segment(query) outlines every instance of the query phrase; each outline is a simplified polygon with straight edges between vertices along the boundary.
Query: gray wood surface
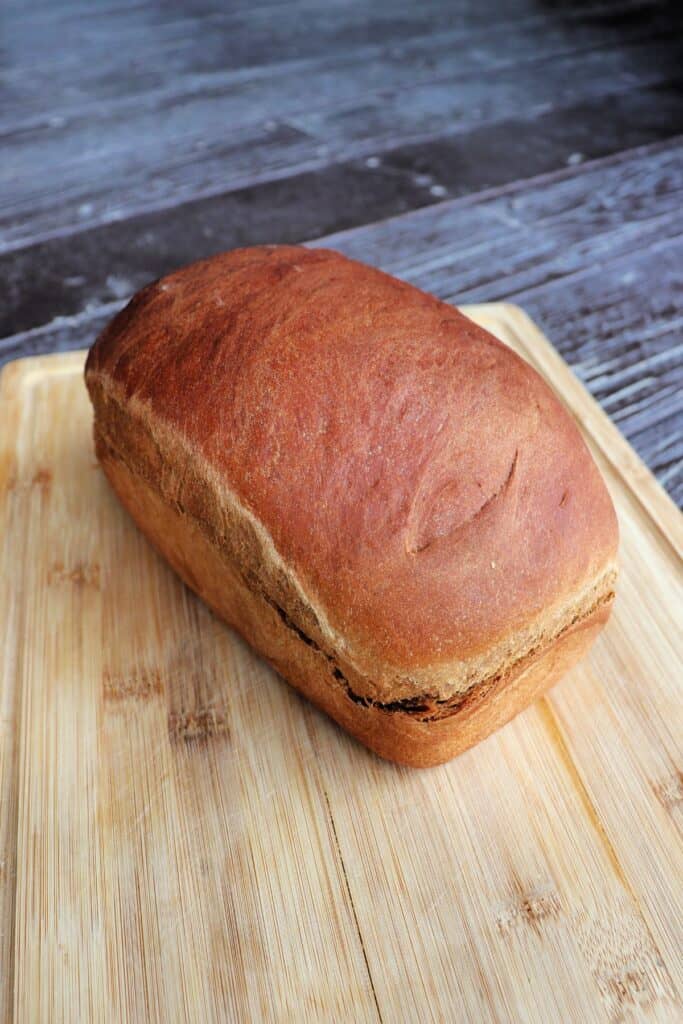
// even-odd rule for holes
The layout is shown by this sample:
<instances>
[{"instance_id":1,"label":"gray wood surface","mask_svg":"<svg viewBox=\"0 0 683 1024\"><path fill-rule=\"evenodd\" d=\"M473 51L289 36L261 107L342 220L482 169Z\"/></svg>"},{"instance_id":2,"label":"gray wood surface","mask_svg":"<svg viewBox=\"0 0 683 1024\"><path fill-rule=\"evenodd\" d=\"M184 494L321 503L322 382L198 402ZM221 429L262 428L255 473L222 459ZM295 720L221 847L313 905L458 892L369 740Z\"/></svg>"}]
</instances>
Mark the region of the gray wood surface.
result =
<instances>
[{"instance_id":1,"label":"gray wood surface","mask_svg":"<svg viewBox=\"0 0 683 1024\"><path fill-rule=\"evenodd\" d=\"M185 262L229 247L267 241L330 244L425 287L452 302L504 299L521 303L539 323L677 500L683 502L682 359L683 229L683 9L674 3L597 1L574 5L516 0L371 4L361 0L143 3L130 0L6 0L0 8L0 362L25 354L89 345L100 327L143 283Z\"/></svg>"}]
</instances>

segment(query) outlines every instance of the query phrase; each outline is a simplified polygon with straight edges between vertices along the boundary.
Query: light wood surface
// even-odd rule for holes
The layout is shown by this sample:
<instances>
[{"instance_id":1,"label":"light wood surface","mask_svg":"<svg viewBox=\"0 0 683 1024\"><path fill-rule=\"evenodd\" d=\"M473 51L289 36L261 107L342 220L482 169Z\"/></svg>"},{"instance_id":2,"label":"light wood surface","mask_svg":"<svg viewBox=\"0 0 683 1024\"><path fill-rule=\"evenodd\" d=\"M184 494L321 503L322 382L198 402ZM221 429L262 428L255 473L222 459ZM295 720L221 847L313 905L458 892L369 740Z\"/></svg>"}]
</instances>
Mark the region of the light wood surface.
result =
<instances>
[{"instance_id":1,"label":"light wood surface","mask_svg":"<svg viewBox=\"0 0 683 1024\"><path fill-rule=\"evenodd\" d=\"M683 1010L682 688L682 516L530 320L514 306L489 305L469 312L543 371L583 425L614 497L620 517L622 574L613 618L586 662L508 727L447 766L422 772L398 768L375 758L297 696L189 593L147 545L111 495L93 456L81 353L22 360L3 371L0 394L0 1019L17 1020L539 1021L682 1020Z\"/></svg>"}]
</instances>

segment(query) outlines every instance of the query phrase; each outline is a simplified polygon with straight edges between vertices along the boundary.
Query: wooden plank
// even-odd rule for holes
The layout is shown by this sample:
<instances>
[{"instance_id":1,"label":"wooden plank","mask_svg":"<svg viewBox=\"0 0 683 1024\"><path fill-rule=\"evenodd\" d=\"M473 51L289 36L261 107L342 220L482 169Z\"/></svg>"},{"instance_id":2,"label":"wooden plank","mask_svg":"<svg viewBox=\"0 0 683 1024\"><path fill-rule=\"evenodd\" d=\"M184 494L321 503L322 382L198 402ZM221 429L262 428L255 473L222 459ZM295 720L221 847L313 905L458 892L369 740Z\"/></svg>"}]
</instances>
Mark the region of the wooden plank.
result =
<instances>
[{"instance_id":1,"label":"wooden plank","mask_svg":"<svg viewBox=\"0 0 683 1024\"><path fill-rule=\"evenodd\" d=\"M276 241L281 243L300 242L440 202L443 188L451 195L465 195L565 166L580 156L583 161L615 151L623 146L656 140L670 132L673 116L680 109L680 97L672 97L669 107L660 95L639 90L624 95L621 107L611 98L600 105L553 112L528 122L488 125L459 139L442 139L420 147L402 147L376 160L345 163L243 189L79 232L77 245L69 234L0 255L0 337L28 330L56 317L67 316L131 293L150 280L193 260L236 246ZM501 131L507 137L505 162L499 159Z\"/></svg>"},{"instance_id":2,"label":"wooden plank","mask_svg":"<svg viewBox=\"0 0 683 1024\"><path fill-rule=\"evenodd\" d=\"M337 37L327 42L319 55L279 59L264 65L252 60L244 64L244 43L234 29L222 31L212 16L193 19L189 25L182 19L166 24L138 22L131 11L120 26L107 23L81 41L71 36L69 50L60 52L48 44L49 35L31 22L29 40L40 49L23 53L21 42L11 48L11 57L2 79L12 87L12 104L0 112L0 132L12 133L33 128L46 135L95 116L105 124L126 117L134 119L142 107L156 110L204 93L230 99L236 88L244 113L255 104L282 112L282 99L274 83L291 99L298 98L292 87L296 78L312 80L326 88L307 97L312 108L365 95L369 90L390 89L403 84L409 75L414 81L428 81L448 73L485 72L508 65L646 39L661 40L662 33L676 31L671 12L655 8L624 14L614 3L552 14L519 5L505 17L484 18L485 6L461 25L452 15L449 27L395 40L390 30L374 43L362 36L352 42ZM313 27L302 17L289 20L310 46ZM118 57L121 47L125 47L129 62L123 70ZM44 100L49 86L49 112ZM393 8L394 24L401 12Z\"/></svg>"},{"instance_id":3,"label":"wooden plank","mask_svg":"<svg viewBox=\"0 0 683 1024\"><path fill-rule=\"evenodd\" d=\"M124 305L124 300L118 300L70 317L57 317L55 321L41 327L27 331L0 342L0 350L5 357L4 361L30 356L46 355L55 352L64 352L75 349L90 347L99 332L106 324Z\"/></svg>"},{"instance_id":4,"label":"wooden plank","mask_svg":"<svg viewBox=\"0 0 683 1024\"><path fill-rule=\"evenodd\" d=\"M371 97L365 104L341 104L329 111L310 110L287 118L289 123L333 146L368 138L371 134L381 143L383 139L438 132L454 124L497 119L515 114L525 105L539 112L553 106L622 91L636 67L640 68L637 77L642 87L678 77L679 46L665 47L662 52L662 63L658 69L641 67L643 52L649 45L634 44L557 57L500 69L498 73L483 84L479 76L453 74L428 83L417 82L382 97L382 103L375 103ZM546 99L545 103L539 100L539 84L542 80Z\"/></svg>"},{"instance_id":5,"label":"wooden plank","mask_svg":"<svg viewBox=\"0 0 683 1024\"><path fill-rule=\"evenodd\" d=\"M650 89L644 88L568 104L555 105L547 112L527 118L525 112L497 124L485 124L465 133L445 134L427 143L400 145L381 154L380 165L393 171L427 175L435 183L446 189L446 195L451 198L505 184L515 179L525 179L566 166L577 166L594 159L672 137L683 129L680 82L673 81ZM505 160L500 159L501 138L505 140ZM516 173L506 174L507 163L516 169Z\"/></svg>"},{"instance_id":6,"label":"wooden plank","mask_svg":"<svg viewBox=\"0 0 683 1024\"><path fill-rule=\"evenodd\" d=\"M373 156L400 143L427 140L456 128L461 132L518 117L520 109L532 116L560 107L630 91L636 82L641 88L662 84L679 75L680 59L676 36L670 39L658 63L649 62L651 43L644 42L584 54L554 57L503 69L484 82L481 69L464 75L453 73L422 84L405 76L400 87L360 94L337 104L331 96L321 110L311 111L311 96L338 92L339 76L316 77L293 75L288 85L275 77L264 80L271 93L267 102L253 102L248 109L238 96L191 96L186 101L151 109L102 125L89 117L82 125L57 127L48 138L19 135L8 149L3 168L12 185L0 216L0 242L5 249L76 224L85 225L129 216L144 209L159 208L342 160ZM352 76L362 85L365 73L359 68ZM548 101L538 101L540 83Z\"/></svg>"},{"instance_id":7,"label":"wooden plank","mask_svg":"<svg viewBox=\"0 0 683 1024\"><path fill-rule=\"evenodd\" d=\"M110 122L135 112L137 104L153 109L204 91L226 96L237 87L246 90L244 110L256 102L273 102L272 78L288 93L294 77L337 75L342 96L358 95L348 72L357 67L365 76L386 75L389 86L395 76L398 49L412 71L424 74L425 59L432 52L438 65L444 58L442 51L482 35L482 7L477 18L468 17L463 24L440 4L424 4L418 13L411 3L396 4L392 10L356 5L355 12L347 3L322 9L316 2L298 5L299 17L292 12L283 26L277 12L224 10L166 21L144 9L125 12L120 22L107 17L102 25L90 26L71 35L68 50L58 52L50 44L49 30L40 31L34 20L26 29L19 23L11 45L12 61L4 76L14 92L14 108L3 113L0 126L28 127L32 122L45 131L54 128L39 101L47 85L55 87L50 106L59 121L98 114ZM553 36L553 22L544 15L529 16L524 10L515 12L521 28L533 31L542 23ZM124 70L117 56L125 46L131 62ZM655 30L662 28L661 15L654 13ZM580 38L595 40L587 26ZM312 95L309 101L318 105L320 96ZM640 30L651 32L649 21ZM510 22L502 19L509 35Z\"/></svg>"},{"instance_id":8,"label":"wooden plank","mask_svg":"<svg viewBox=\"0 0 683 1024\"><path fill-rule=\"evenodd\" d=\"M509 34L525 32L543 22L551 34L557 26L571 25L580 40L593 39L596 29L613 42L615 31L628 38L635 24L643 33L661 24L662 13L674 16L660 5L633 0L619 4L612 0L596 0L582 6L580 16L570 11L540 12L531 5L491 0L461 2L456 9L441 0L426 0L418 9L407 0L401 0L390 7L370 7L361 0L330 0L322 9L316 0L301 0L288 4L288 18L282 18L282 1L250 4L243 0L229 5L201 5L199 10L168 8L150 9L138 3L111 8L62 2L40 10L36 3L13 10L5 3L5 30L12 54L10 81L24 93L34 92L28 72L33 68L42 86L47 78L56 88L53 100L69 102L89 95L106 100L134 91L141 92L189 71L216 71L249 65L252 69L297 61L331 60L361 50L372 60L372 48L409 46L417 39L432 38L435 45L448 33L462 42L488 24L503 24ZM59 50L49 44L56 25L68 33L69 47ZM124 66L116 57L125 49L131 60Z\"/></svg>"},{"instance_id":9,"label":"wooden plank","mask_svg":"<svg viewBox=\"0 0 683 1024\"><path fill-rule=\"evenodd\" d=\"M110 30L114 30L117 21L121 18L128 20L131 14L139 13L141 7L140 0L99 0L95 7L90 0L61 0L57 8L51 0L33 0L29 8L22 0L5 0L4 9L17 25L25 21L37 24L42 28L54 28L63 19L68 22L75 21L87 15ZM171 4L155 13L161 28L169 21L174 24L192 14L197 20L222 8L216 0L187 0L183 4L181 14ZM290 0L245 0L233 0L231 8L238 11L247 8L276 10L279 5Z\"/></svg>"},{"instance_id":10,"label":"wooden plank","mask_svg":"<svg viewBox=\"0 0 683 1024\"><path fill-rule=\"evenodd\" d=\"M680 108L680 98L672 97L674 105L667 107L660 95L639 90L628 93L619 109L612 99L599 105L548 114L532 121L486 126L457 140L444 139L416 148L404 147L375 160L336 165L201 200L79 232L77 242L68 234L0 255L0 337L25 331L58 317L68 316L132 293L150 280L191 261L236 246L269 242L289 243L330 234L441 201L443 188L450 194L465 195L566 166L579 155L583 161L628 144L656 140L670 131L672 114ZM515 143L506 147L506 161L499 160L501 130ZM603 129L607 121L614 135ZM662 118L653 116L653 106Z\"/></svg>"},{"instance_id":11,"label":"wooden plank","mask_svg":"<svg viewBox=\"0 0 683 1024\"><path fill-rule=\"evenodd\" d=\"M548 256L556 255L547 276L554 278L559 271L572 272L571 260L578 262L586 250L579 250L565 260L564 252L554 253L557 247L590 241L596 234L618 239L620 230L632 231L638 226L679 212L683 190L683 145L678 137L668 142L621 154L560 174L547 176L455 200L389 220L331 236L311 243L339 248L350 256L364 259L440 294L475 295L505 270L507 275L503 291L543 283ZM488 254L493 240L500 249L489 274L483 260L474 258L485 248ZM608 259L605 241L595 246ZM528 278L520 277L528 266ZM507 270L509 258L515 259Z\"/></svg>"},{"instance_id":12,"label":"wooden plank","mask_svg":"<svg viewBox=\"0 0 683 1024\"><path fill-rule=\"evenodd\" d=\"M25 495L17 527L30 541L33 551L26 565L26 617L19 639L24 651L18 791L18 838L14 999L16 1019L104 1020L272 1018L273 1008L343 1019L376 1020L376 1007L331 827L296 695L279 686L270 674L255 672L252 657L190 597L135 530L109 492L88 442L91 416L82 386L82 354L46 376L36 362L22 392L22 456L15 470L18 492ZM28 495L34 479L41 493ZM133 571L120 572L122 559Z\"/></svg>"},{"instance_id":13,"label":"wooden plank","mask_svg":"<svg viewBox=\"0 0 683 1024\"><path fill-rule=\"evenodd\" d=\"M366 259L440 294L475 298L492 293L492 281L500 294L517 293L582 269L598 257L603 261L621 247L650 243L646 231L658 232L657 238L676 233L683 181L683 151L677 140L672 145L647 148L552 178L453 203L339 235L328 236L316 244L336 246L353 256ZM56 279L58 270L86 270L86 264L95 261L98 247L107 246L107 234L81 235L85 261L69 262L68 241L39 250L35 263L53 263L52 280L41 281L41 289ZM27 256L4 257L4 304L10 307L13 300L29 308L39 298L30 291L22 295L23 279L40 272ZM112 267L108 298L127 296L131 290L118 277L136 256L135 249ZM132 243L150 222L142 222L126 237L123 226L112 230L111 256L116 244ZM100 301L96 293L85 291L85 304ZM519 244L519 229L524 229L525 246ZM161 240L156 233L149 244L158 246ZM134 284L142 284L142 267Z\"/></svg>"}]
</instances>

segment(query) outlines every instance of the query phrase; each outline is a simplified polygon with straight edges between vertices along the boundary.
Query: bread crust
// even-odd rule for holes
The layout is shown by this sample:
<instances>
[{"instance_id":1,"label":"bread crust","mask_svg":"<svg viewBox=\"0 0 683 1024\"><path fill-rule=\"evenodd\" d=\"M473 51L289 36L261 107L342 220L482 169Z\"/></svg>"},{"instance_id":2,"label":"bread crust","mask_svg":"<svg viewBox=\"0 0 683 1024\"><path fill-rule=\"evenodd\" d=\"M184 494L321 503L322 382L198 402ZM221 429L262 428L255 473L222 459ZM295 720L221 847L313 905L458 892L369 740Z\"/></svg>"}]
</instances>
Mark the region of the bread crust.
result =
<instances>
[{"instance_id":1,"label":"bread crust","mask_svg":"<svg viewBox=\"0 0 683 1024\"><path fill-rule=\"evenodd\" d=\"M505 346L439 300L334 253L290 247L268 247L234 252L187 268L143 290L100 336L87 359L86 379L95 407L96 448L108 477L140 526L185 580L298 688L372 749L393 760L422 765L445 761L514 715L583 653L609 613L616 572L617 526L610 498L575 424L537 374Z\"/></svg>"}]
</instances>

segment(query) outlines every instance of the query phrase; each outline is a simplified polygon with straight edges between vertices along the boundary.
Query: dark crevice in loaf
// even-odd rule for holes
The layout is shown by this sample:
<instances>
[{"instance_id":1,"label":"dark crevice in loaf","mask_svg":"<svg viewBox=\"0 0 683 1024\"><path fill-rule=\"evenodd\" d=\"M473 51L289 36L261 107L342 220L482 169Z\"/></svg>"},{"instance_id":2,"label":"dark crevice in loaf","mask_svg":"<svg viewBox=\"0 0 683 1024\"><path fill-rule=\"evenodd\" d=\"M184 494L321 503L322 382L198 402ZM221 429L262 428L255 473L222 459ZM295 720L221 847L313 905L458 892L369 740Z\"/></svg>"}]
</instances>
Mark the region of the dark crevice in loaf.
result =
<instances>
[{"instance_id":1,"label":"dark crevice in loaf","mask_svg":"<svg viewBox=\"0 0 683 1024\"><path fill-rule=\"evenodd\" d=\"M346 676L336 663L335 658L324 650L295 624L285 610L258 586L259 593L276 612L285 626L307 645L323 656L332 665L332 675L343 687L347 697L355 704L389 713L401 713L410 715L426 723L454 715L475 700L480 701L507 675L511 674L523 661L531 661L539 652L541 645L534 647L504 672L500 672L482 681L473 683L467 690L447 698L439 698L435 694L425 693L388 702L379 701L354 691ZM557 641L570 629L582 621L590 618L600 606L613 600L615 592L611 591L599 599L587 612L575 615L558 636L553 638L553 642Z\"/></svg>"},{"instance_id":2,"label":"dark crevice in loaf","mask_svg":"<svg viewBox=\"0 0 683 1024\"><path fill-rule=\"evenodd\" d=\"M427 693L387 702L378 701L354 691L348 680L331 655L324 651L309 637L293 624L286 612L270 599L265 598L278 613L284 624L309 646L316 650L333 665L332 676L343 685L347 697L354 703L366 708L371 708L389 713L401 713L413 716L424 722L431 722L454 715L475 700L480 701L506 676L515 671L523 661L531 661L539 652L542 645L535 646L504 672L500 672L484 680L474 683L465 691L446 698L440 698L433 694ZM586 612L576 615L551 642L556 642L569 630L581 622L590 618L601 606L609 604L614 598L614 592L610 591L599 599Z\"/></svg>"},{"instance_id":3,"label":"dark crevice in loaf","mask_svg":"<svg viewBox=\"0 0 683 1024\"><path fill-rule=\"evenodd\" d=\"M433 695L422 695L389 702L381 702L355 692L333 656L327 652L298 626L289 615L263 588L252 572L243 579L245 583L251 590L256 590L266 603L272 607L284 625L304 643L322 656L332 667L332 677L342 684L349 699L355 703L367 708L375 708L389 712L401 711L413 714L423 713L431 710L430 703L439 701Z\"/></svg>"},{"instance_id":4,"label":"dark crevice in loaf","mask_svg":"<svg viewBox=\"0 0 683 1024\"><path fill-rule=\"evenodd\" d=\"M294 633L303 643L324 655L330 660L330 656L325 653L319 645L298 626L281 606L269 595L265 591L254 579L250 572L248 580L245 577L245 583L250 586L250 589L257 589L260 595L275 611L285 626ZM256 582L256 588L252 585Z\"/></svg>"}]
</instances>

